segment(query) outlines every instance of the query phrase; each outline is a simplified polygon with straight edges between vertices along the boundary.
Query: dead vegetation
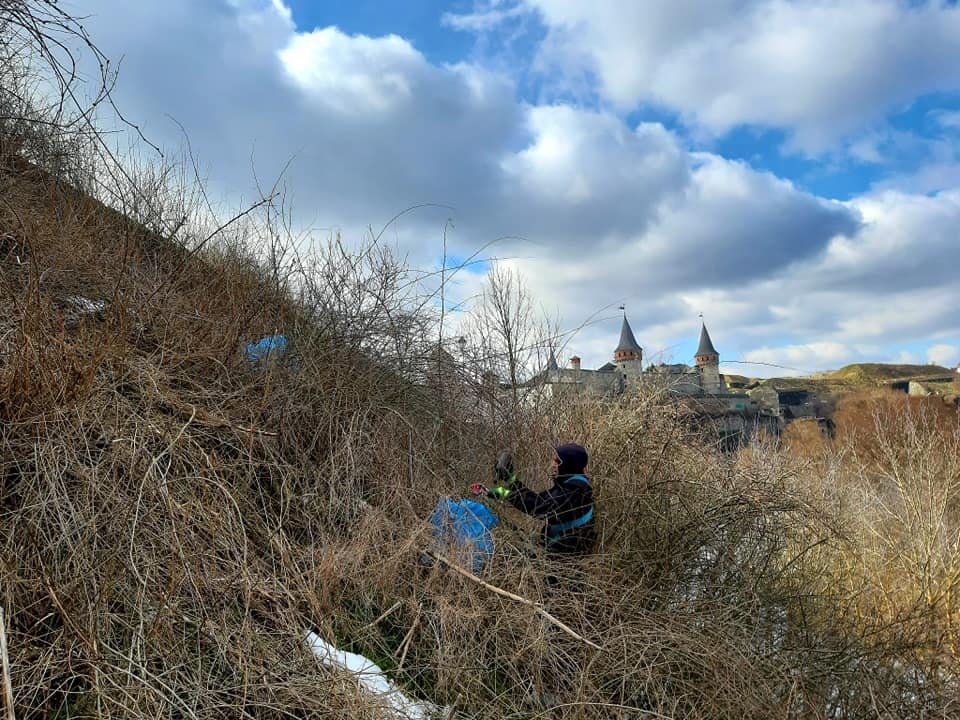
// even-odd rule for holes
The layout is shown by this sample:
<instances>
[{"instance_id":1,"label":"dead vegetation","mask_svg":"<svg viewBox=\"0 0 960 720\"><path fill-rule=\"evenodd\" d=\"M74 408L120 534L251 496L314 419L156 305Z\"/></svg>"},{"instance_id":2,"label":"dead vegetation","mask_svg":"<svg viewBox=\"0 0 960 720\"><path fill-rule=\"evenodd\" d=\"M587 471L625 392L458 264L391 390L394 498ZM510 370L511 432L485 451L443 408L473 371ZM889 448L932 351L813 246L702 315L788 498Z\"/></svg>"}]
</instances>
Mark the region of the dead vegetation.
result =
<instances>
[{"instance_id":1,"label":"dead vegetation","mask_svg":"<svg viewBox=\"0 0 960 720\"><path fill-rule=\"evenodd\" d=\"M194 190L156 185L183 175L154 172L134 195L121 189L138 174L102 171L109 158L90 161L87 130L30 108L19 84L8 85L0 155L0 295L3 305L0 381L0 587L16 718L385 717L349 676L321 667L302 641L306 629L376 660L408 693L450 708L449 716L488 718L862 718L952 717L957 713L957 430L912 408L879 415L873 426L802 452L760 443L730 457L690 430L681 410L653 396L625 398L618 404L550 403L491 414L484 384L445 360L432 287L382 248L376 238L355 251L334 240L309 254L289 238L274 195L230 222L176 221L196 211ZM421 562L430 541L426 519L440 495L462 496L470 482L487 479L496 449L514 444L525 477L545 481L549 444L573 437L590 448L602 520L597 555L563 567L528 550L529 522L504 507L496 554L481 578L538 606L513 601L453 571ZM286 333L292 348L282 361L250 364L242 345L274 332ZM47 161L57 148L80 148L64 173ZM0 13L26 10L52 12L53 3L3 3ZM541 608L600 649L556 629ZM140 197L135 210L117 200Z\"/></svg>"}]
</instances>

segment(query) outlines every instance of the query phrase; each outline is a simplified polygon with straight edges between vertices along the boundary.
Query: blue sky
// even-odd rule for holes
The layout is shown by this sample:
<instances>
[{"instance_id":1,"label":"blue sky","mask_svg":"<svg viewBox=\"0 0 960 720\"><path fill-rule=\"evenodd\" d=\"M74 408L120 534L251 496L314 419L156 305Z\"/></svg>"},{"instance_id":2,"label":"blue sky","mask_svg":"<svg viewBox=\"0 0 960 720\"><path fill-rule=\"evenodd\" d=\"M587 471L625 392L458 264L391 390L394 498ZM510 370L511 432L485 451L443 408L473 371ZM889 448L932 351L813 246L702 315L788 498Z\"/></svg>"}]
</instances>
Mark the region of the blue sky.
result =
<instances>
[{"instance_id":1,"label":"blue sky","mask_svg":"<svg viewBox=\"0 0 960 720\"><path fill-rule=\"evenodd\" d=\"M930 159L930 149L918 140L942 137L942 130L935 121L937 111L960 111L960 94L939 92L914 97L902 105L893 106L877 127L888 126L891 130L918 135L917 141L889 148L880 163L842 155L824 158L785 150L786 132L781 128L752 125L738 126L715 138L696 138L687 133L681 118L668 107L647 106L625 114L627 123L659 122L683 136L691 149L705 150L750 163L754 167L793 179L801 188L844 201L870 190L876 183L918 170ZM539 100L546 80L529 70L546 30L538 16L524 16L504 24L504 28L479 40L476 34L452 27L449 17L470 13L475 5L469 0L446 2L439 0L406 0L401 3L366 0L292 0L287 3L296 24L301 27L337 26L346 33L376 36L394 34L404 37L432 63L456 63L468 58L494 65L504 63L505 50L513 62L518 82L518 96L533 104ZM595 106L603 104L595 94L580 95L574 98L578 103Z\"/></svg>"},{"instance_id":2,"label":"blue sky","mask_svg":"<svg viewBox=\"0 0 960 720\"><path fill-rule=\"evenodd\" d=\"M695 346L701 311L730 372L776 374L769 364L813 372L857 361L960 361L960 320L955 310L960 284L953 269L960 224L960 8L943 0L484 0L377 2L370 0L177 0L131 3L114 0L73 0L103 50L124 62L115 97L156 143L168 148L183 144L182 124L216 191L231 199L250 195L253 172L271 178L285 166L298 224L337 229L358 242L366 229L417 203L438 205L405 215L392 229L392 241L415 263L436 267L447 220L449 253L466 258L497 237L508 236L483 253L521 272L542 304L572 328L596 316L566 347L588 366L605 363L620 328L615 307L625 302L635 333L650 357L687 362ZM482 272L464 274L459 290L466 298L479 290Z\"/></svg>"},{"instance_id":3,"label":"blue sky","mask_svg":"<svg viewBox=\"0 0 960 720\"><path fill-rule=\"evenodd\" d=\"M287 3L298 27L323 27L334 25L347 33L374 36L395 34L405 38L433 63L458 62L471 55L475 42L470 34L454 31L443 22L444 12L458 13L471 10L471 2L444 2L440 0L404 0L400 2L387 2L371 0L295 0Z\"/></svg>"}]
</instances>

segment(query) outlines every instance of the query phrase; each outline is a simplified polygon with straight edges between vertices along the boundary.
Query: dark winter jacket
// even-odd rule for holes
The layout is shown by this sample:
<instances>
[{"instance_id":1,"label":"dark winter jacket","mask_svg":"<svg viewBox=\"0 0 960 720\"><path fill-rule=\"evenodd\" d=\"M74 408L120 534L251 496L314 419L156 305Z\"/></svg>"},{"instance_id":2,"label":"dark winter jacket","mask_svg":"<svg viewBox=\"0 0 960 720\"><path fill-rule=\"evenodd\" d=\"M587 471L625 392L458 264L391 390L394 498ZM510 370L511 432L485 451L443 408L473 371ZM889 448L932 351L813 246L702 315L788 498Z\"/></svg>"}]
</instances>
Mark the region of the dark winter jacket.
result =
<instances>
[{"instance_id":1,"label":"dark winter jacket","mask_svg":"<svg viewBox=\"0 0 960 720\"><path fill-rule=\"evenodd\" d=\"M518 509L530 515L546 519L542 542L548 550L559 553L574 554L584 554L591 550L596 539L593 497L589 481L583 474L557 476L553 487L541 493L533 492L520 481L515 479L510 487L509 501Z\"/></svg>"}]
</instances>

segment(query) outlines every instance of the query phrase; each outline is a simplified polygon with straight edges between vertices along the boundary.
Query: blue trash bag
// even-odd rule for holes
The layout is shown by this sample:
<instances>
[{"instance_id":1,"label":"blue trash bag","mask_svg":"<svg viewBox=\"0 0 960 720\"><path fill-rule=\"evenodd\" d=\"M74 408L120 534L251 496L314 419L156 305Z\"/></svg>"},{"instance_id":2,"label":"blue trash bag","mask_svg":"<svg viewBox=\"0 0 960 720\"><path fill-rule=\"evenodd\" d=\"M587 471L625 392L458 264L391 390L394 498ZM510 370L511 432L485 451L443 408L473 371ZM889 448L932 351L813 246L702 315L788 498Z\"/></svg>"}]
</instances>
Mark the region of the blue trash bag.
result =
<instances>
[{"instance_id":1,"label":"blue trash bag","mask_svg":"<svg viewBox=\"0 0 960 720\"><path fill-rule=\"evenodd\" d=\"M445 497L440 499L430 519L433 529L432 533L436 545L444 554L476 572L480 571L493 554L493 538L491 530L499 524L499 520L483 504L466 499L457 501Z\"/></svg>"},{"instance_id":2,"label":"blue trash bag","mask_svg":"<svg viewBox=\"0 0 960 720\"><path fill-rule=\"evenodd\" d=\"M283 356L286 352L288 343L286 338L283 334L264 337L257 342L246 345L245 350L245 356L248 362L253 363L257 363L267 360L274 360Z\"/></svg>"}]
</instances>

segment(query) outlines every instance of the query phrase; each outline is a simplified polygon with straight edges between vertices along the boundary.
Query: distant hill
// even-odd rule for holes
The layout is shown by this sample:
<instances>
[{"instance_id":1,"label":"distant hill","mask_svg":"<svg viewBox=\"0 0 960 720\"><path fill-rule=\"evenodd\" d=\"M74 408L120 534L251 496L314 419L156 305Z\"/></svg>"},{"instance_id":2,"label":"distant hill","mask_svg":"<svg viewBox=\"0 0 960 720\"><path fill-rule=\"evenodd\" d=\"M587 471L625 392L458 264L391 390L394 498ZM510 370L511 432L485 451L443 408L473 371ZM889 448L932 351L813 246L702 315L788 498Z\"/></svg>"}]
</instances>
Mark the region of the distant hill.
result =
<instances>
[{"instance_id":1,"label":"distant hill","mask_svg":"<svg viewBox=\"0 0 960 720\"><path fill-rule=\"evenodd\" d=\"M888 364L876 363L860 363L848 365L826 376L857 384L885 384L891 381L928 378L935 376L949 376L957 374L952 370L941 366L934 365Z\"/></svg>"},{"instance_id":2,"label":"distant hill","mask_svg":"<svg viewBox=\"0 0 960 720\"><path fill-rule=\"evenodd\" d=\"M747 387L766 384L779 388L833 389L839 392L859 390L866 386L884 386L914 380L920 381L933 379L960 378L955 370L936 365L890 364L875 363L858 363L845 366L837 370L801 377L781 377L762 380L750 380Z\"/></svg>"},{"instance_id":3,"label":"distant hill","mask_svg":"<svg viewBox=\"0 0 960 720\"><path fill-rule=\"evenodd\" d=\"M805 403L813 403L827 409L831 408L843 397L872 388L886 388L907 393L910 381L923 382L931 393L945 397L955 397L960 394L960 376L954 370L936 365L859 363L849 365L834 371L803 377L787 377L748 381L744 388L749 389L764 386L776 389L781 394L781 402L791 402L784 397L801 392Z\"/></svg>"}]
</instances>

